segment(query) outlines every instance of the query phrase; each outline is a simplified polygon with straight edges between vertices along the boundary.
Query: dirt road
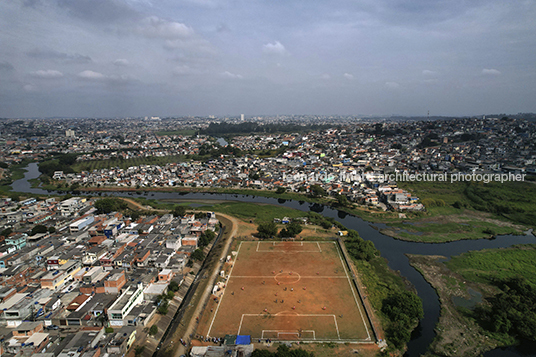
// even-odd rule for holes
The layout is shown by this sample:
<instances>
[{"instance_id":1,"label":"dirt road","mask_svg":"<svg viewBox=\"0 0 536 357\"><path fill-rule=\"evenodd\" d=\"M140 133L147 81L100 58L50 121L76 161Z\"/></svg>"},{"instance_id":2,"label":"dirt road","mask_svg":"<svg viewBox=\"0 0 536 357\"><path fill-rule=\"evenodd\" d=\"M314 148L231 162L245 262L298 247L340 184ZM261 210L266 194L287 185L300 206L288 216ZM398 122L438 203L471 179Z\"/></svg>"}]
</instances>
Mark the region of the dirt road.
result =
<instances>
[{"instance_id":1,"label":"dirt road","mask_svg":"<svg viewBox=\"0 0 536 357\"><path fill-rule=\"evenodd\" d=\"M236 236L240 222L234 217L219 213L215 216L222 222L226 228L222 238L225 242L220 254L219 259L220 261L224 261L233 238ZM194 318L200 316L205 305L212 292L213 283L208 283L201 298L196 307L193 315L194 317L189 321L183 336L174 336L174 340L178 341L181 337L185 341L190 341L189 337L195 330L197 326L197 320ZM214 282L220 270L220 265L216 264L211 273L209 278L209 282ZM180 345L179 346L175 353L175 357L183 356L187 351L187 347Z\"/></svg>"}]
</instances>

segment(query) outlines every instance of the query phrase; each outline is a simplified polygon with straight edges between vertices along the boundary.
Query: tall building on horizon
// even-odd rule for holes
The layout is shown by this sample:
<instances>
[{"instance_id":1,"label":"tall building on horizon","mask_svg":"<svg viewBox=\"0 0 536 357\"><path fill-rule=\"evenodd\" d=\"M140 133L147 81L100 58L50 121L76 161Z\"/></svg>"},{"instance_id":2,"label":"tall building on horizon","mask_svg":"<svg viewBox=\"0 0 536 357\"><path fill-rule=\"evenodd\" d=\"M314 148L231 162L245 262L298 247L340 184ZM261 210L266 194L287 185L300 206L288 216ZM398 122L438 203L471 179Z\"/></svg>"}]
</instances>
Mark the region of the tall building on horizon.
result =
<instances>
[{"instance_id":1,"label":"tall building on horizon","mask_svg":"<svg viewBox=\"0 0 536 357\"><path fill-rule=\"evenodd\" d=\"M241 114L241 121L244 121L244 114Z\"/></svg>"}]
</instances>

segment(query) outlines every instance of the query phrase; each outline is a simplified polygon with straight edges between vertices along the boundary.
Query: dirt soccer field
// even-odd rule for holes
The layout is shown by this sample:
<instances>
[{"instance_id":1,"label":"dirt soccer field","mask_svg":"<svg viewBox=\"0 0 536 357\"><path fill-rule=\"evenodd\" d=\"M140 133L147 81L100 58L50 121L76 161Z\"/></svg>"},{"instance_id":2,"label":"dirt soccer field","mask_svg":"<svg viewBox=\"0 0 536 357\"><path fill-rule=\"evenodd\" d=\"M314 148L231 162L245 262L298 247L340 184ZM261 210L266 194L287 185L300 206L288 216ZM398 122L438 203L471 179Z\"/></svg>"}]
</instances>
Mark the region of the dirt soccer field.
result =
<instances>
[{"instance_id":1,"label":"dirt soccer field","mask_svg":"<svg viewBox=\"0 0 536 357\"><path fill-rule=\"evenodd\" d=\"M221 337L227 334L250 335L254 339L310 341L372 342L372 333L362 305L349 276L336 242L264 242L241 242L230 264L229 276L223 294L217 304L212 300L211 309L213 313L204 315L206 323L199 333L204 335Z\"/></svg>"}]
</instances>

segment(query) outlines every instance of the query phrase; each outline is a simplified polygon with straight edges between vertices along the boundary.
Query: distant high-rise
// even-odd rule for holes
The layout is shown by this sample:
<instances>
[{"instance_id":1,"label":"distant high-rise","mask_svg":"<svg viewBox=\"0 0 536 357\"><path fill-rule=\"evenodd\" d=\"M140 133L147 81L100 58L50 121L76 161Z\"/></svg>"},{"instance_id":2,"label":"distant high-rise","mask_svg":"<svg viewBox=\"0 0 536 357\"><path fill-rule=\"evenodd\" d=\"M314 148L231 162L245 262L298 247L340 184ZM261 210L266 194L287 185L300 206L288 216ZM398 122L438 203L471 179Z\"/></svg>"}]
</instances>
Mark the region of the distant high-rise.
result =
<instances>
[{"instance_id":1,"label":"distant high-rise","mask_svg":"<svg viewBox=\"0 0 536 357\"><path fill-rule=\"evenodd\" d=\"M244 114L241 114L241 121L244 121Z\"/></svg>"},{"instance_id":2,"label":"distant high-rise","mask_svg":"<svg viewBox=\"0 0 536 357\"><path fill-rule=\"evenodd\" d=\"M67 129L65 133L66 137L75 137L75 133L74 130L70 129Z\"/></svg>"}]
</instances>

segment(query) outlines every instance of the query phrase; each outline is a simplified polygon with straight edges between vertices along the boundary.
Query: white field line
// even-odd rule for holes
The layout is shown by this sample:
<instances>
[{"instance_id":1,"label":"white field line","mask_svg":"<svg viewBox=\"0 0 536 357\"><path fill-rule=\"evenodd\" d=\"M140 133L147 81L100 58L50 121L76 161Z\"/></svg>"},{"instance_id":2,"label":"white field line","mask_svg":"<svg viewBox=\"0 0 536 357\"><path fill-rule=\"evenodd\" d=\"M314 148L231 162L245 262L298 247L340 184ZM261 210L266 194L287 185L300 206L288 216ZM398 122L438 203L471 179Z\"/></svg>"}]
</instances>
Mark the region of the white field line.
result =
<instances>
[{"instance_id":1,"label":"white field line","mask_svg":"<svg viewBox=\"0 0 536 357\"><path fill-rule=\"evenodd\" d=\"M292 242L293 243L298 246L305 246L304 243L307 244L313 244L317 245L318 249L319 250L309 250L303 251L291 252L289 253L308 252L322 252L322 250L320 247L319 242ZM257 242L256 252L269 252L273 253L280 252L285 252L283 251L260 249L260 245L261 241ZM273 242L270 244L274 247L280 246L282 242ZM290 242L285 242L285 245L289 245Z\"/></svg>"},{"instance_id":2,"label":"white field line","mask_svg":"<svg viewBox=\"0 0 536 357\"><path fill-rule=\"evenodd\" d=\"M363 324L365 327L369 341L371 339L369 331L362 312L355 293L351 283L350 277L349 277L347 269L342 259L342 257L338 247L337 246L337 251L342 265L347 277L349 285L350 288L354 297L354 300L357 306L361 316Z\"/></svg>"},{"instance_id":3,"label":"white field line","mask_svg":"<svg viewBox=\"0 0 536 357\"><path fill-rule=\"evenodd\" d=\"M207 335L208 336L210 336L210 332L218 312L220 306L225 295L225 293L221 296L220 300L217 305L216 310L208 330ZM231 269L229 273L229 278L231 277L232 273L232 272L237 261L238 256L243 242L240 242L239 249L238 247L237 253L235 257L235 260L232 265Z\"/></svg>"},{"instance_id":4,"label":"white field line","mask_svg":"<svg viewBox=\"0 0 536 357\"><path fill-rule=\"evenodd\" d=\"M304 317L333 317L338 338L340 341L340 335L336 318L335 314L302 314L290 315L284 314L286 315L272 315L272 317L284 316L287 317L291 316ZM240 335L241 329L243 323L244 317L265 317L267 314L242 314L241 319L237 333L237 335ZM279 333L286 334L294 334L299 335L298 332L293 332L290 330L262 330L261 337L264 340L264 332L277 332L279 337ZM314 341L316 339L316 335L315 330L304 330L301 332L312 332Z\"/></svg>"},{"instance_id":5,"label":"white field line","mask_svg":"<svg viewBox=\"0 0 536 357\"><path fill-rule=\"evenodd\" d=\"M340 335L338 327L337 320L335 315L331 315L333 316L335 325L337 332L338 339L340 339Z\"/></svg>"}]
</instances>

